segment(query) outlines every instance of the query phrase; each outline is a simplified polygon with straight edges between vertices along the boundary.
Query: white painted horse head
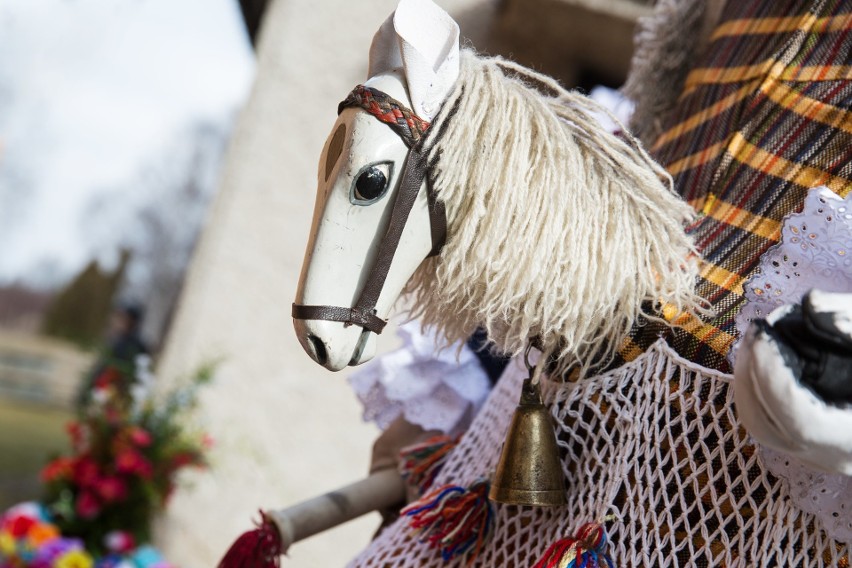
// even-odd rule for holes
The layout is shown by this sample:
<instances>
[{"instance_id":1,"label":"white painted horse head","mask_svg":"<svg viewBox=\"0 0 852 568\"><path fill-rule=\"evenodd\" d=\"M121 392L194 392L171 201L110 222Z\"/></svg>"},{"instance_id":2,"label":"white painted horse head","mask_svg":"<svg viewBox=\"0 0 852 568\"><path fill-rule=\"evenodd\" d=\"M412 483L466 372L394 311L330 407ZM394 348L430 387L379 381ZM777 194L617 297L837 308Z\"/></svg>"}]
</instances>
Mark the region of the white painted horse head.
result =
<instances>
[{"instance_id":1,"label":"white painted horse head","mask_svg":"<svg viewBox=\"0 0 852 568\"><path fill-rule=\"evenodd\" d=\"M427 0L405 0L380 28L375 37L370 51L369 79L340 104L339 115L320 159L315 216L297 294L297 305L340 307L343 321L324 319L295 319L298 340L313 359L332 371L371 360L375 352L375 338L407 280L433 247L427 192L419 190L399 238L398 251L368 311L374 311L372 330L347 319L366 284L376 259L380 241L386 236L411 147L416 144L459 74L459 30L457 24L442 10Z\"/></svg>"},{"instance_id":2,"label":"white painted horse head","mask_svg":"<svg viewBox=\"0 0 852 568\"><path fill-rule=\"evenodd\" d=\"M293 312L298 339L313 359L332 371L364 362L373 357L376 337L404 288L413 296L413 314L427 325L436 325L449 342L465 338L481 325L501 350L518 354L532 337L564 367L590 364L611 357L639 317L658 319L658 308L696 310L699 301L693 294L696 267L688 259L693 248L682 227L693 211L672 192L670 179L631 138L619 139L599 126L594 115L603 110L584 96L566 91L553 80L500 58L482 58L469 51L459 52L457 23L429 0L404 0L378 31L370 51L370 78L344 101L320 160L315 216Z\"/></svg>"}]
</instances>

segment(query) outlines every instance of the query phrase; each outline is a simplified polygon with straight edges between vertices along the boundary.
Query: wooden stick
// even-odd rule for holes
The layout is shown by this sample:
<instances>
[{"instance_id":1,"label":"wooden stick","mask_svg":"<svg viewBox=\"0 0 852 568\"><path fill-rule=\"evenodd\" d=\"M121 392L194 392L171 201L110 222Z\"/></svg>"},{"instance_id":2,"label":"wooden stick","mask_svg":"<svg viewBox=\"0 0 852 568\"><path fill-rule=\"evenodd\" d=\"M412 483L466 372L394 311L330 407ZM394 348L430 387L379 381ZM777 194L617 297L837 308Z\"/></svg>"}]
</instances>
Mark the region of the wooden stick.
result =
<instances>
[{"instance_id":1,"label":"wooden stick","mask_svg":"<svg viewBox=\"0 0 852 568\"><path fill-rule=\"evenodd\" d=\"M388 469L377 472L362 480L284 509L267 511L266 514L275 522L280 534L284 552L294 543L335 527L370 512L386 508L404 502L406 495L405 484L397 470Z\"/></svg>"}]
</instances>

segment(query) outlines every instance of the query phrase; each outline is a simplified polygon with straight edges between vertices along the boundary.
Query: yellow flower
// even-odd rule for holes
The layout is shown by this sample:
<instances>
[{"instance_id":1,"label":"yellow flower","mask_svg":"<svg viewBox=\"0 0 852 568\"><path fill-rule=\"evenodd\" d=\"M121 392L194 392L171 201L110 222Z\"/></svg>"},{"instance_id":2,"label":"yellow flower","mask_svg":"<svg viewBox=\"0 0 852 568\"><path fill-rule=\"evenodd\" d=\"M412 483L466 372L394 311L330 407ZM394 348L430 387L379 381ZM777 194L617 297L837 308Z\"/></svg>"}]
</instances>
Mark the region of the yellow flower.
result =
<instances>
[{"instance_id":1,"label":"yellow flower","mask_svg":"<svg viewBox=\"0 0 852 568\"><path fill-rule=\"evenodd\" d=\"M0 553L1 553L7 556L11 556L15 553L16 549L16 545L15 540L8 532L4 531L0 531Z\"/></svg>"},{"instance_id":2,"label":"yellow flower","mask_svg":"<svg viewBox=\"0 0 852 568\"><path fill-rule=\"evenodd\" d=\"M84 551L78 550L73 550L58 558L55 564L55 568L92 568L94 563L90 555Z\"/></svg>"}]
</instances>

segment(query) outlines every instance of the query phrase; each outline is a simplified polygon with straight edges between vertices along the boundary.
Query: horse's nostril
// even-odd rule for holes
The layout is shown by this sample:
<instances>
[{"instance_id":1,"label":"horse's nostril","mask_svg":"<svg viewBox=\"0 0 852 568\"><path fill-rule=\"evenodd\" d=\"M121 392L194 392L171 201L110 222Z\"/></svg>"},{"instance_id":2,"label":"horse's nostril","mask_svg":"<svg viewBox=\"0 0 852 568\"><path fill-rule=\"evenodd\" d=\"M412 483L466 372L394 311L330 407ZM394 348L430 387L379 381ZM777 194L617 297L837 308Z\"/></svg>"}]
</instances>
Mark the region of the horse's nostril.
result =
<instances>
[{"instance_id":1,"label":"horse's nostril","mask_svg":"<svg viewBox=\"0 0 852 568\"><path fill-rule=\"evenodd\" d=\"M320 365L325 365L328 359L328 355L324 344L319 338L312 334L307 335L307 339L313 348L316 360Z\"/></svg>"}]
</instances>

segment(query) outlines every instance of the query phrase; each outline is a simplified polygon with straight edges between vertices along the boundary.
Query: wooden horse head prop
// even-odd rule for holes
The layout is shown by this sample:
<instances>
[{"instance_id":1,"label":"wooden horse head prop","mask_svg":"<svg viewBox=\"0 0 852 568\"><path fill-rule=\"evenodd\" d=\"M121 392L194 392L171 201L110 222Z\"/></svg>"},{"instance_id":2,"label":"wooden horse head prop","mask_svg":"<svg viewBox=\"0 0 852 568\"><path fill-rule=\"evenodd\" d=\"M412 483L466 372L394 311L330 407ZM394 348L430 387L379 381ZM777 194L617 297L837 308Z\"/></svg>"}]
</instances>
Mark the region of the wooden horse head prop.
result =
<instances>
[{"instance_id":1,"label":"wooden horse head prop","mask_svg":"<svg viewBox=\"0 0 852 568\"><path fill-rule=\"evenodd\" d=\"M447 219L431 188L426 188L423 136L459 74L459 29L453 19L429 1L405 0L376 33L370 52L369 79L357 88L340 104L338 119L327 142L320 161L319 184L313 226L293 312L298 340L315 361L333 371L371 359L375 351L375 335L380 333L396 299L420 262L443 245Z\"/></svg>"},{"instance_id":2,"label":"wooden horse head prop","mask_svg":"<svg viewBox=\"0 0 852 568\"><path fill-rule=\"evenodd\" d=\"M364 362L373 357L375 341L401 292L411 293L412 315L439 329L449 342L465 338L482 325L500 350L519 354L533 336L563 369L577 365L586 369L611 357L638 318L660 319L660 308L666 304L674 312L699 309L693 290L696 275L691 242L682 229L693 211L672 192L670 179L629 134L619 139L599 125L595 114L606 111L582 95L567 91L550 78L500 58L481 58L468 49L460 52L458 24L429 0L404 0L379 30L370 49L369 79L344 99L321 158L315 216L293 312L298 340L314 360L332 371Z\"/></svg>"}]
</instances>

